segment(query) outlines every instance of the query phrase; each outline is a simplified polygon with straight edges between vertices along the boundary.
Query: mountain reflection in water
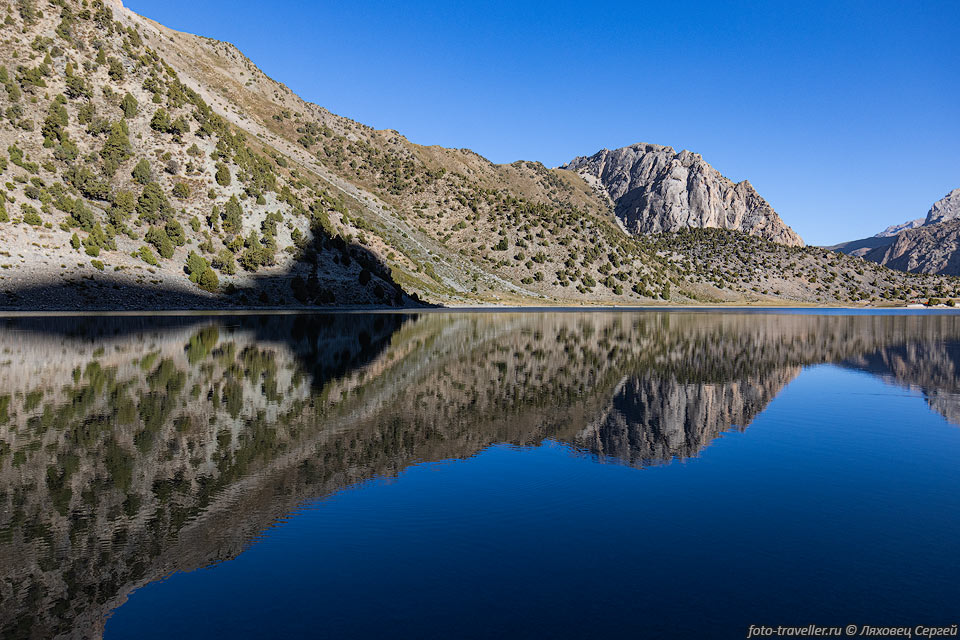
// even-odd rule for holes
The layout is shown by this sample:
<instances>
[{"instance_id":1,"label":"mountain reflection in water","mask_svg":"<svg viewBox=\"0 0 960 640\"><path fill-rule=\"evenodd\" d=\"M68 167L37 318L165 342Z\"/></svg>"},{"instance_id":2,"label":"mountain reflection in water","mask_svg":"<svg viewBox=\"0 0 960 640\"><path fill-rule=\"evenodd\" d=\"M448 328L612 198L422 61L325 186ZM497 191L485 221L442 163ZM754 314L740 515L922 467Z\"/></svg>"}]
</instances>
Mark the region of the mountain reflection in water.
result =
<instances>
[{"instance_id":1,"label":"mountain reflection in water","mask_svg":"<svg viewBox=\"0 0 960 640\"><path fill-rule=\"evenodd\" d=\"M743 430L807 365L826 363L859 370L923 393L931 410L960 425L960 316L635 313L430 313L418 316L379 314L126 318L17 318L0 320L0 635L6 637L99 636L106 617L136 588L174 572L198 568L235 557L261 533L303 503L373 477L394 476L414 463L472 456L492 444L536 445L550 438L592 455L596 461L643 467L696 456L725 430Z\"/></svg>"}]
</instances>

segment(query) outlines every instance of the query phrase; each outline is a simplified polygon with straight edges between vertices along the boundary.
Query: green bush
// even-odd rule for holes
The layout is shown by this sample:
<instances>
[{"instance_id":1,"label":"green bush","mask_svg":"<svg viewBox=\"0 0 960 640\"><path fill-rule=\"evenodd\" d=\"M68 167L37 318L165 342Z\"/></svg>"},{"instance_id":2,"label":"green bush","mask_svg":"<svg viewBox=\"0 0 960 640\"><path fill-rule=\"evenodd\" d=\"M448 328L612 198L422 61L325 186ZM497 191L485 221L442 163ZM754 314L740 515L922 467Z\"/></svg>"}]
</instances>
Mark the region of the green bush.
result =
<instances>
[{"instance_id":1,"label":"green bush","mask_svg":"<svg viewBox=\"0 0 960 640\"><path fill-rule=\"evenodd\" d=\"M70 99L87 98L91 98L91 93L90 89L82 77L72 75L68 75L66 79L66 94Z\"/></svg>"},{"instance_id":2,"label":"green bush","mask_svg":"<svg viewBox=\"0 0 960 640\"><path fill-rule=\"evenodd\" d=\"M132 94L126 93L122 99L120 105L123 112L124 118L130 119L136 116L138 112L138 102Z\"/></svg>"},{"instance_id":3,"label":"green bush","mask_svg":"<svg viewBox=\"0 0 960 640\"><path fill-rule=\"evenodd\" d=\"M224 274L228 275L232 275L236 273L236 265L234 255L230 250L224 248L212 259L212 266Z\"/></svg>"},{"instance_id":4,"label":"green bush","mask_svg":"<svg viewBox=\"0 0 960 640\"><path fill-rule=\"evenodd\" d=\"M151 182L145 186L143 191L138 199L136 209L139 216L142 220L149 224L154 224L157 222L171 218L174 212L172 207L167 200L160 186L155 182Z\"/></svg>"},{"instance_id":5,"label":"green bush","mask_svg":"<svg viewBox=\"0 0 960 640\"><path fill-rule=\"evenodd\" d=\"M245 270L253 272L257 271L260 267L274 264L274 255L272 250L268 247L264 247L254 232L251 232L245 242L245 249L241 255L239 260L240 264Z\"/></svg>"},{"instance_id":6,"label":"green bush","mask_svg":"<svg viewBox=\"0 0 960 640\"><path fill-rule=\"evenodd\" d=\"M165 225L164 230L171 241L176 246L184 246L186 243L186 235L184 229L178 220L170 220Z\"/></svg>"},{"instance_id":7,"label":"green bush","mask_svg":"<svg viewBox=\"0 0 960 640\"><path fill-rule=\"evenodd\" d=\"M217 163L215 178L218 184L225 187L231 185L231 176L228 166L222 163Z\"/></svg>"},{"instance_id":8,"label":"green bush","mask_svg":"<svg viewBox=\"0 0 960 640\"><path fill-rule=\"evenodd\" d=\"M180 136L190 132L190 127L185 117L181 116L171 122L167 130L170 133L176 136Z\"/></svg>"},{"instance_id":9,"label":"green bush","mask_svg":"<svg viewBox=\"0 0 960 640\"><path fill-rule=\"evenodd\" d=\"M215 272L211 268L206 259L192 251L188 257L185 270L189 277L190 281L196 284L202 289L212 292L216 292L219 286L218 278Z\"/></svg>"},{"instance_id":10,"label":"green bush","mask_svg":"<svg viewBox=\"0 0 960 640\"><path fill-rule=\"evenodd\" d=\"M211 292L216 292L219 287L218 277L211 267L208 266L203 272L200 277L198 284L201 289Z\"/></svg>"},{"instance_id":11,"label":"green bush","mask_svg":"<svg viewBox=\"0 0 960 640\"><path fill-rule=\"evenodd\" d=\"M148 246L144 245L137 251L133 252L133 257L138 257L145 262L156 267L159 263L157 259L151 250Z\"/></svg>"},{"instance_id":12,"label":"green bush","mask_svg":"<svg viewBox=\"0 0 960 640\"><path fill-rule=\"evenodd\" d=\"M125 75L122 63L117 59L111 56L108 60L108 74L111 79L116 82L122 82Z\"/></svg>"},{"instance_id":13,"label":"green bush","mask_svg":"<svg viewBox=\"0 0 960 640\"><path fill-rule=\"evenodd\" d=\"M184 199L189 198L190 194L190 190L189 186L185 183L181 182L177 182L174 186L172 190L173 195L179 199Z\"/></svg>"},{"instance_id":14,"label":"green bush","mask_svg":"<svg viewBox=\"0 0 960 640\"><path fill-rule=\"evenodd\" d=\"M191 282L198 283L201 274L209 265L205 258L204 258L195 252L191 251L188 256L186 263L185 272L189 275Z\"/></svg>"},{"instance_id":15,"label":"green bush","mask_svg":"<svg viewBox=\"0 0 960 640\"><path fill-rule=\"evenodd\" d=\"M41 132L45 140L45 146L52 146L52 142L59 142L63 140L65 133L62 129L70 123L66 106L66 98L60 94L50 105L47 116L41 128Z\"/></svg>"},{"instance_id":16,"label":"green bush","mask_svg":"<svg viewBox=\"0 0 960 640\"><path fill-rule=\"evenodd\" d=\"M168 259L173 257L175 249L174 244L168 235L165 229L155 227L151 227L147 232L144 239L147 243L154 246L162 258Z\"/></svg>"},{"instance_id":17,"label":"green bush","mask_svg":"<svg viewBox=\"0 0 960 640\"><path fill-rule=\"evenodd\" d=\"M110 133L100 154L104 161L105 173L112 175L120 165L131 156L131 148L128 136L128 130L125 122L111 124Z\"/></svg>"},{"instance_id":18,"label":"green bush","mask_svg":"<svg viewBox=\"0 0 960 640\"><path fill-rule=\"evenodd\" d=\"M134 180L141 185L146 185L152 181L152 171L150 163L148 159L142 158L136 165L132 171L131 174Z\"/></svg>"},{"instance_id":19,"label":"green bush","mask_svg":"<svg viewBox=\"0 0 960 640\"><path fill-rule=\"evenodd\" d=\"M159 108L154 114L151 119L150 125L153 130L164 133L168 131L170 126L170 120L168 112L164 108Z\"/></svg>"},{"instance_id":20,"label":"green bush","mask_svg":"<svg viewBox=\"0 0 960 640\"><path fill-rule=\"evenodd\" d=\"M62 138L62 142L54 147L54 158L61 161L70 162L74 161L79 155L79 149L75 143L65 134Z\"/></svg>"},{"instance_id":21,"label":"green bush","mask_svg":"<svg viewBox=\"0 0 960 640\"><path fill-rule=\"evenodd\" d=\"M89 230L89 235L82 241L88 255L95 256L99 255L100 249L110 250L115 248L115 244L113 240L106 235L100 224L95 222Z\"/></svg>"},{"instance_id":22,"label":"green bush","mask_svg":"<svg viewBox=\"0 0 960 640\"><path fill-rule=\"evenodd\" d=\"M236 234L241 231L242 223L242 209L236 196L234 194L226 204L222 213L223 221L223 230L227 233L232 234Z\"/></svg>"},{"instance_id":23,"label":"green bush","mask_svg":"<svg viewBox=\"0 0 960 640\"><path fill-rule=\"evenodd\" d=\"M22 204L21 208L23 215L23 222L33 226L39 226L43 224L43 222L37 210L28 204Z\"/></svg>"}]
</instances>

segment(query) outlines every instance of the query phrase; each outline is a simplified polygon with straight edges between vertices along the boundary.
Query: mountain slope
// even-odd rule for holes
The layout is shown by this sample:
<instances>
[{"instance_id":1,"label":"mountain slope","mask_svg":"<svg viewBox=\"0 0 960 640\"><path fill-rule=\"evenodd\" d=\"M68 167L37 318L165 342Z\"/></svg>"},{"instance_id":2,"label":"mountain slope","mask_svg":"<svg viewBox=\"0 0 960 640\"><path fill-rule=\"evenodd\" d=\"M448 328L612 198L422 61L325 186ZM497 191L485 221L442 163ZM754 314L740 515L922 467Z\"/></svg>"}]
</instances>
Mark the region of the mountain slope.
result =
<instances>
[{"instance_id":1,"label":"mountain slope","mask_svg":"<svg viewBox=\"0 0 960 640\"><path fill-rule=\"evenodd\" d=\"M831 250L863 258L870 250L888 246L894 242L897 235L904 231L922 226L926 218L919 218L903 223L890 226L873 236L857 240L849 241L826 247Z\"/></svg>"},{"instance_id":2,"label":"mountain slope","mask_svg":"<svg viewBox=\"0 0 960 640\"><path fill-rule=\"evenodd\" d=\"M912 272L955 275L960 273L960 219L947 221L902 232L896 236L891 244L873 249L864 255L865 259L899 270Z\"/></svg>"},{"instance_id":3,"label":"mountain slope","mask_svg":"<svg viewBox=\"0 0 960 640\"><path fill-rule=\"evenodd\" d=\"M960 215L960 188L953 190L931 207L926 217L891 227L873 237L839 244L829 248L843 253L860 256L870 261L895 269L912 272L936 274L960 275L960 224L956 223Z\"/></svg>"},{"instance_id":4,"label":"mountain slope","mask_svg":"<svg viewBox=\"0 0 960 640\"><path fill-rule=\"evenodd\" d=\"M635 236L623 231L607 196L599 193L578 173L523 161L498 166L468 150L415 145L393 130L378 131L305 101L265 75L231 44L170 30L110 1L0 1L0 35L6 43L0 53L0 176L0 308L134 308L273 305L408 305L421 300L445 304L647 304L653 302L794 302L829 303L954 295L953 280L915 278L815 249L798 248L800 241L745 182L733 186L692 154L682 154L702 188L693 201L720 207L742 230L691 236L687 231ZM810 276L827 283L831 273L844 274L840 281L810 287ZM743 229L773 239L757 244Z\"/></svg>"},{"instance_id":5,"label":"mountain slope","mask_svg":"<svg viewBox=\"0 0 960 640\"><path fill-rule=\"evenodd\" d=\"M603 150L589 157L578 157L562 168L578 173L603 190L614 203L616 214L630 231L641 233L671 232L689 228L718 228L739 231L791 246L802 246L802 239L784 223L772 208L753 188L749 182L733 183L704 161L700 155L686 150L676 153L671 147L641 143L614 150Z\"/></svg>"}]
</instances>

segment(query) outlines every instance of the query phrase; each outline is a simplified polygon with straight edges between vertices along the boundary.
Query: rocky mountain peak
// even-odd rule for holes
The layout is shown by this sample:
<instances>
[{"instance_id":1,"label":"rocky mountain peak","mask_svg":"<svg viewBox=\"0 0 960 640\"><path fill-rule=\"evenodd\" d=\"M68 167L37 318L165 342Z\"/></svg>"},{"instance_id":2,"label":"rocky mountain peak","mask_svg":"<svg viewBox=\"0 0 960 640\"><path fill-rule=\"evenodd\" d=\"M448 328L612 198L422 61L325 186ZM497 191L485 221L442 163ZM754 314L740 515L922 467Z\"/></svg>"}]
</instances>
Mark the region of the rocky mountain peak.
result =
<instances>
[{"instance_id":1,"label":"rocky mountain peak","mask_svg":"<svg viewBox=\"0 0 960 640\"><path fill-rule=\"evenodd\" d=\"M960 218L960 188L956 188L941 199L933 204L926 217L924 224L926 225L935 224L949 220Z\"/></svg>"},{"instance_id":2,"label":"rocky mountain peak","mask_svg":"<svg viewBox=\"0 0 960 640\"><path fill-rule=\"evenodd\" d=\"M739 231L791 246L803 246L803 241L756 191L747 180L735 184L704 161L701 155L687 150L676 152L673 148L649 143L639 143L614 150L603 150L589 157L579 157L560 168L576 172L611 199L617 215L629 231L636 233L654 233L678 231L687 228L718 228Z\"/></svg>"}]
</instances>

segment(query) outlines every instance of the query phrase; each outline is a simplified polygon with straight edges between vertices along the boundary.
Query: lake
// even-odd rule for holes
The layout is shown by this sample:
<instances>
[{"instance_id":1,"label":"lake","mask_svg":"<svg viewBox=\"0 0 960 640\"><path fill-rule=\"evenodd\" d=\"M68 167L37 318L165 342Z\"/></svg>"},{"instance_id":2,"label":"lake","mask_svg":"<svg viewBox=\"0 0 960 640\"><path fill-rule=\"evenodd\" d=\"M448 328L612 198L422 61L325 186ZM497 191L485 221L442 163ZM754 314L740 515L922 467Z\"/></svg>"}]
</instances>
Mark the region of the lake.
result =
<instances>
[{"instance_id":1,"label":"lake","mask_svg":"<svg viewBox=\"0 0 960 640\"><path fill-rule=\"evenodd\" d=\"M750 625L956 625L960 617L960 316L952 312L466 312L0 318L0 636L14 638L452 638L537 637L746 638Z\"/></svg>"}]
</instances>

